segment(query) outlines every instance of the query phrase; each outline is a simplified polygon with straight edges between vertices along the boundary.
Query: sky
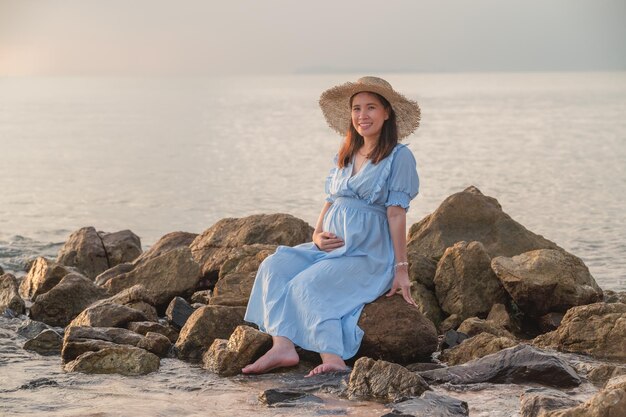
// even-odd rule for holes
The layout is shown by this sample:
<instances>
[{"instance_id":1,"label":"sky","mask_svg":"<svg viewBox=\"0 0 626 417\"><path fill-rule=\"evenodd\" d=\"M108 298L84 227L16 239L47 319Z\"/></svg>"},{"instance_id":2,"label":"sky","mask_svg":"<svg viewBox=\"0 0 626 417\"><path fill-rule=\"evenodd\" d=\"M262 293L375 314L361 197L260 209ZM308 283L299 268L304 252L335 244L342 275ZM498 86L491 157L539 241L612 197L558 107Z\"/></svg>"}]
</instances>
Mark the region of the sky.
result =
<instances>
[{"instance_id":1,"label":"sky","mask_svg":"<svg viewBox=\"0 0 626 417\"><path fill-rule=\"evenodd\" d=\"M323 0L309 1L287 0L175 0L0 0L0 76L111 75L127 74L176 75L277 74L307 72L462 72L485 71L626 71L626 0Z\"/></svg>"}]
</instances>

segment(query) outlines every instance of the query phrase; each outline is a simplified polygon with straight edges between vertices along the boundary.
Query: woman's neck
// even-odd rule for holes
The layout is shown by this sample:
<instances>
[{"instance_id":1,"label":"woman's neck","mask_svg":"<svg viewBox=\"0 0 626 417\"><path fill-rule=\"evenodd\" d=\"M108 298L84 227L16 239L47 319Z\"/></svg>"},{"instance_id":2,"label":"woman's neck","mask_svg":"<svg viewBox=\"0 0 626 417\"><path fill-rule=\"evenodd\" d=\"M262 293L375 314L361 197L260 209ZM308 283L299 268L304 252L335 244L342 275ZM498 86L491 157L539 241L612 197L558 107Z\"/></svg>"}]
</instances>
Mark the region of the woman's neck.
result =
<instances>
[{"instance_id":1,"label":"woman's neck","mask_svg":"<svg viewBox=\"0 0 626 417\"><path fill-rule=\"evenodd\" d=\"M366 152L370 153L376 148L378 141L379 137L364 137L364 143L361 149Z\"/></svg>"}]
</instances>

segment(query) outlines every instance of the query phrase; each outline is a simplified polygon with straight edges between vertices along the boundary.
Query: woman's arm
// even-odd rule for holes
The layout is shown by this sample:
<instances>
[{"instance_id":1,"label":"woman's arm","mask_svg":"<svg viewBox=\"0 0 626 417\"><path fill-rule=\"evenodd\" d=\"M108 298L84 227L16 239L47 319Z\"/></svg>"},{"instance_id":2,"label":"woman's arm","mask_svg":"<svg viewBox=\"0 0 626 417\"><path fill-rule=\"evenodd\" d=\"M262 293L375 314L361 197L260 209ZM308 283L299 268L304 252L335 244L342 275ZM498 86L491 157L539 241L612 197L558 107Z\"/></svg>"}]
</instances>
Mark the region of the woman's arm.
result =
<instances>
[{"instance_id":1,"label":"woman's arm","mask_svg":"<svg viewBox=\"0 0 626 417\"><path fill-rule=\"evenodd\" d=\"M387 296L392 296L400 290L405 300L412 305L417 306L411 295L410 289L411 285L408 274L407 252L406 243L406 210L399 206L389 206L387 209L387 215L390 233L393 244L395 257L394 264L402 263L402 265L394 267L394 278L392 287Z\"/></svg>"},{"instance_id":2,"label":"woman's arm","mask_svg":"<svg viewBox=\"0 0 626 417\"><path fill-rule=\"evenodd\" d=\"M326 213L332 204L331 202L326 202L323 207L317 221L315 229L313 233L313 241L317 247L321 250L328 252L344 245L344 241L332 233L323 231L323 223L324 217Z\"/></svg>"}]
</instances>

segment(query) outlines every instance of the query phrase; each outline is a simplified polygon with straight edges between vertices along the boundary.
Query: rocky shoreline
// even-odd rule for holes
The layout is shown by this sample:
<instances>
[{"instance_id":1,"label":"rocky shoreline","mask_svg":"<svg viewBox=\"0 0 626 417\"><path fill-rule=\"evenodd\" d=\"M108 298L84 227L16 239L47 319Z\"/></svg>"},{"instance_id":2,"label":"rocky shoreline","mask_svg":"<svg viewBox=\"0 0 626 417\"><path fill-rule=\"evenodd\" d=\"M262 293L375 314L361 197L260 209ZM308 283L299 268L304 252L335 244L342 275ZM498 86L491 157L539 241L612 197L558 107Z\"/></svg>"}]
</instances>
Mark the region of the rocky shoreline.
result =
<instances>
[{"instance_id":1,"label":"rocky shoreline","mask_svg":"<svg viewBox=\"0 0 626 417\"><path fill-rule=\"evenodd\" d=\"M261 392L258 403L271 407L323 403L319 393L349 399L386 403L391 415L467 416L473 404L455 397L455 391L480 390L481 384L506 384L524 387L517 412L522 416L626 416L626 292L602 291L581 259L529 230L504 213L497 200L470 187L445 199L438 209L410 227L407 244L413 295L420 308L409 307L400 297L382 297L365 307L358 325L366 332L359 352L351 363L351 372L319 376L308 380L292 377L287 384ZM60 355L65 372L110 373L135 376L158 372L162 357L195 363L224 378L239 375L241 367L267 351L272 340L242 320L257 267L282 244L291 246L310 241L313 227L286 213L222 219L201 234L175 232L165 235L147 251L142 253L140 239L129 230L106 234L88 226L72 233L55 260L38 258L30 265L26 276L17 278L0 270L0 313L23 321L17 333L27 339L23 348L44 355ZM570 392L585 383L594 389L584 402ZM319 358L311 352L300 351L304 366L314 366ZM276 379L299 371L283 370L265 377ZM590 360L571 359L574 354Z\"/></svg>"}]
</instances>

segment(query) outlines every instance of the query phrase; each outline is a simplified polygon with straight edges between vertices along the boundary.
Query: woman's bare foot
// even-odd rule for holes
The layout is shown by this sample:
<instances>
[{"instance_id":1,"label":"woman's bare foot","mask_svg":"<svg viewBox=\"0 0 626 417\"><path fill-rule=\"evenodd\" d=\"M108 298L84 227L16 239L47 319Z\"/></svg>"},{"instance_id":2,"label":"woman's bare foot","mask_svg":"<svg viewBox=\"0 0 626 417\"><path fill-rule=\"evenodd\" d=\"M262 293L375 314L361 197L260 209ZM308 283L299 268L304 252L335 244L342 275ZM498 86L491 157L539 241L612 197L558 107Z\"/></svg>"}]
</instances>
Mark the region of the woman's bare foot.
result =
<instances>
[{"instance_id":1,"label":"woman's bare foot","mask_svg":"<svg viewBox=\"0 0 626 417\"><path fill-rule=\"evenodd\" d=\"M347 369L346 363L338 355L332 354L323 353L319 355L321 355L323 363L312 370L304 377L309 377L320 374L325 373L336 371L342 371Z\"/></svg>"},{"instance_id":2,"label":"woman's bare foot","mask_svg":"<svg viewBox=\"0 0 626 417\"><path fill-rule=\"evenodd\" d=\"M276 368L296 366L299 362L299 357L292 343L287 339L281 337L278 341L275 336L273 347L260 358L252 364L248 365L242 369L242 373L247 374L257 374L264 373ZM281 339L285 339L287 342Z\"/></svg>"}]
</instances>

